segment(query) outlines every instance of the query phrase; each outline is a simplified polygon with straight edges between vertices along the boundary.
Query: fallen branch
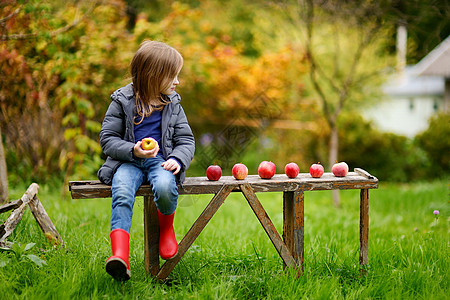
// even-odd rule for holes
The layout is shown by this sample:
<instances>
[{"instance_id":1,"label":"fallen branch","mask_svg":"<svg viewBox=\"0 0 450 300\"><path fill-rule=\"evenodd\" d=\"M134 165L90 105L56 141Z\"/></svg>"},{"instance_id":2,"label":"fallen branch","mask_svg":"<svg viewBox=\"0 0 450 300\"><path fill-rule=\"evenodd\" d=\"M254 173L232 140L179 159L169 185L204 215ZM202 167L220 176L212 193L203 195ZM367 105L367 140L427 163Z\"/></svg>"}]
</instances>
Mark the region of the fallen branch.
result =
<instances>
[{"instance_id":1,"label":"fallen branch","mask_svg":"<svg viewBox=\"0 0 450 300\"><path fill-rule=\"evenodd\" d=\"M62 239L56 229L38 198L36 194L32 201L29 202L28 205L38 224L50 244L53 245L59 244L63 245Z\"/></svg>"},{"instance_id":2,"label":"fallen branch","mask_svg":"<svg viewBox=\"0 0 450 300\"><path fill-rule=\"evenodd\" d=\"M11 234L21 219L28 203L36 196L39 187L36 183L32 183L20 200L23 202L18 208L13 211L9 217L5 222L1 231L0 232L0 244L3 244L8 236Z\"/></svg>"},{"instance_id":3,"label":"fallen branch","mask_svg":"<svg viewBox=\"0 0 450 300\"><path fill-rule=\"evenodd\" d=\"M13 201L5 204L1 206L0 207L0 214L8 211L11 210L18 209L16 208L20 207L23 202L22 203L22 199L18 199L18 200Z\"/></svg>"},{"instance_id":4,"label":"fallen branch","mask_svg":"<svg viewBox=\"0 0 450 300\"><path fill-rule=\"evenodd\" d=\"M39 187L37 183L32 183L22 197L22 198L0 206L0 213L2 213L13 209L13 211L6 221L0 226L0 247L9 244L6 240L11 234L22 218L25 210L28 205L33 215L48 241L52 245L58 244L64 246L62 239L38 198L37 194Z\"/></svg>"}]
</instances>

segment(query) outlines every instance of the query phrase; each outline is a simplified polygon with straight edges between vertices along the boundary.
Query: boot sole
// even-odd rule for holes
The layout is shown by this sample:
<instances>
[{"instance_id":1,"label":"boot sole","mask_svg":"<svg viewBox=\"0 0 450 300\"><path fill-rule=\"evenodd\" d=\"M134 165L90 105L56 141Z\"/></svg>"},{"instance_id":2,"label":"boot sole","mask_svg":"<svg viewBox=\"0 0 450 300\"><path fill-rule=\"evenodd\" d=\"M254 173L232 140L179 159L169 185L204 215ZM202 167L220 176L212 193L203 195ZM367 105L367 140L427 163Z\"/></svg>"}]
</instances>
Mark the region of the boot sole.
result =
<instances>
[{"instance_id":1,"label":"boot sole","mask_svg":"<svg viewBox=\"0 0 450 300\"><path fill-rule=\"evenodd\" d=\"M111 257L106 263L106 267L105 265L106 272L110 275L115 279L119 281L126 281L130 279L131 275L131 271L127 269L127 265L125 261L117 257Z\"/></svg>"},{"instance_id":2,"label":"boot sole","mask_svg":"<svg viewBox=\"0 0 450 300\"><path fill-rule=\"evenodd\" d=\"M178 249L177 251L174 255L169 257L165 257L161 256L161 253L160 256L163 260L169 260L173 258L178 255Z\"/></svg>"}]
</instances>

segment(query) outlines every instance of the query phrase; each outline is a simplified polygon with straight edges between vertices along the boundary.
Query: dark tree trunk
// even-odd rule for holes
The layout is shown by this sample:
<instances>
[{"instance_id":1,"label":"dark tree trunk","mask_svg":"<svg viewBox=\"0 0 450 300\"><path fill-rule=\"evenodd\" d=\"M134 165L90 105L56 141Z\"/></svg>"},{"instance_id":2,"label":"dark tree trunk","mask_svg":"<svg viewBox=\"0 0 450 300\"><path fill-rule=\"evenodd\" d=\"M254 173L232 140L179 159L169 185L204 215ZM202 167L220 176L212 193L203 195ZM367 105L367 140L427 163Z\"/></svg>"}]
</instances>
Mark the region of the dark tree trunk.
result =
<instances>
[{"instance_id":1,"label":"dark tree trunk","mask_svg":"<svg viewBox=\"0 0 450 300\"><path fill-rule=\"evenodd\" d=\"M0 204L4 203L8 201L8 184L7 173L6 160L3 146L3 142L1 128L0 129Z\"/></svg>"},{"instance_id":2,"label":"dark tree trunk","mask_svg":"<svg viewBox=\"0 0 450 300\"><path fill-rule=\"evenodd\" d=\"M333 124L330 129L329 153L329 168L330 172L333 165L338 159L338 148L339 144L338 135L338 129L336 123L333 123ZM333 199L335 206L339 207L340 203L339 190L334 190L332 191L333 195Z\"/></svg>"}]
</instances>

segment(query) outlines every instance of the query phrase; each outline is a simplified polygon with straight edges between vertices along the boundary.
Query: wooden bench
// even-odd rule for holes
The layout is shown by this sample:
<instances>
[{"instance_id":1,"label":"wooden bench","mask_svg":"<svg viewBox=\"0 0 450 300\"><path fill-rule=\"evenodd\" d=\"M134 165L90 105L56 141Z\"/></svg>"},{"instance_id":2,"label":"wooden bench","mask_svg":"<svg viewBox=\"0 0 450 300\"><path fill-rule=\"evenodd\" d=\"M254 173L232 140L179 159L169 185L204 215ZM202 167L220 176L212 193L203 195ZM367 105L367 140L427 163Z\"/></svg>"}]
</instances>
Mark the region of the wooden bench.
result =
<instances>
[{"instance_id":1,"label":"wooden bench","mask_svg":"<svg viewBox=\"0 0 450 300\"><path fill-rule=\"evenodd\" d=\"M242 192L284 263L284 265L302 272L304 259L304 191L360 189L360 229L359 262L361 270L368 264L369 210L369 189L378 189L378 179L361 169L356 168L345 177L336 177L330 173L326 173L320 178L313 178L307 173L300 173L297 178L291 179L283 174L277 174L271 179L262 179L257 175L250 175L244 180L237 180L230 176L224 176L218 181L210 181L205 177L189 177L179 189L179 194L215 194L209 203L180 242L178 254L160 266L158 249L159 229L157 211L153 199L152 191L150 185L142 185L136 195L144 197L144 230L145 268L148 274L153 276L160 280L165 280L217 211L231 192ZM263 192L283 192L283 233L281 237L255 194ZM68 186L73 199L90 198L111 198L110 186L102 184L98 181L71 181Z\"/></svg>"}]
</instances>

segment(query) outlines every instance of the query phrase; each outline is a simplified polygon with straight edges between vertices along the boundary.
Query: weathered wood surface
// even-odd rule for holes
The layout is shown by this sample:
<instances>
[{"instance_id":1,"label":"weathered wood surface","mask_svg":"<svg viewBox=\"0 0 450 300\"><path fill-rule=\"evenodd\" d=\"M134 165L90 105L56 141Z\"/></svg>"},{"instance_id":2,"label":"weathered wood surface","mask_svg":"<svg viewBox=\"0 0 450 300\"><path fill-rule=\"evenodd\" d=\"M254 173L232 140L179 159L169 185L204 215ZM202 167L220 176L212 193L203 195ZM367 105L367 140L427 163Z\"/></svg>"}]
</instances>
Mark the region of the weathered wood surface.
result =
<instances>
[{"instance_id":1,"label":"weathered wood surface","mask_svg":"<svg viewBox=\"0 0 450 300\"><path fill-rule=\"evenodd\" d=\"M283 239L296 262L296 266L301 273L303 271L304 255L304 191L296 191L294 192L283 192Z\"/></svg>"},{"instance_id":2,"label":"weathered wood surface","mask_svg":"<svg viewBox=\"0 0 450 300\"><path fill-rule=\"evenodd\" d=\"M52 245L63 245L63 241L56 228L47 213L45 209L39 200L36 194L32 201L29 202L28 205L39 226L43 232L48 241Z\"/></svg>"},{"instance_id":3,"label":"weathered wood surface","mask_svg":"<svg viewBox=\"0 0 450 300\"><path fill-rule=\"evenodd\" d=\"M29 187L25 193L21 198L22 204L18 208L14 210L5 222L1 228L0 235L0 244L3 244L8 236L13 232L15 228L22 218L24 212L29 202L35 198L38 191L39 187L36 183L32 183Z\"/></svg>"},{"instance_id":4,"label":"weathered wood surface","mask_svg":"<svg viewBox=\"0 0 450 300\"><path fill-rule=\"evenodd\" d=\"M361 189L360 194L360 243L359 260L360 266L368 265L369 261L368 251L369 243L368 245L369 233L369 193L368 189Z\"/></svg>"},{"instance_id":5,"label":"weathered wood surface","mask_svg":"<svg viewBox=\"0 0 450 300\"><path fill-rule=\"evenodd\" d=\"M14 210L4 224L0 225L0 243L5 244L7 238L13 231L22 218L24 212L27 206L29 207L39 226L51 245L58 244L63 245L62 239L40 201L37 195L39 187L36 183L32 183L22 198L6 204L0 207L0 213L11 210Z\"/></svg>"},{"instance_id":6,"label":"weathered wood surface","mask_svg":"<svg viewBox=\"0 0 450 300\"><path fill-rule=\"evenodd\" d=\"M159 226L157 210L153 195L148 196L144 196L144 255L145 259L144 263L147 274L151 274L152 276L156 276L160 271L159 248Z\"/></svg>"},{"instance_id":7,"label":"weathered wood surface","mask_svg":"<svg viewBox=\"0 0 450 300\"><path fill-rule=\"evenodd\" d=\"M294 248L293 253L294 251L294 257L299 265L301 266L301 270L303 273L304 267L304 209L304 195L303 191L296 191L294 199Z\"/></svg>"},{"instance_id":8,"label":"weathered wood surface","mask_svg":"<svg viewBox=\"0 0 450 300\"><path fill-rule=\"evenodd\" d=\"M355 168L354 171L355 172L360 175L367 178L368 179L376 179L376 177L375 177L366 171L360 168Z\"/></svg>"},{"instance_id":9,"label":"weathered wood surface","mask_svg":"<svg viewBox=\"0 0 450 300\"><path fill-rule=\"evenodd\" d=\"M296 268L296 263L291 253L279 234L260 202L256 195L252 189L249 184L243 184L239 186L241 190L259 221L269 237L278 253L283 260L284 264L292 268Z\"/></svg>"},{"instance_id":10,"label":"weathered wood surface","mask_svg":"<svg viewBox=\"0 0 450 300\"><path fill-rule=\"evenodd\" d=\"M0 214L6 212L10 210L12 210L16 209L22 205L22 199L17 199L19 200L12 201L1 206L0 207Z\"/></svg>"},{"instance_id":11,"label":"weathered wood surface","mask_svg":"<svg viewBox=\"0 0 450 300\"><path fill-rule=\"evenodd\" d=\"M296 261L296 255L294 252L294 214L295 216L294 207L294 192L289 191L287 192L283 192L283 228L282 237L287 247L292 254ZM284 268L286 265L284 262Z\"/></svg>"},{"instance_id":12,"label":"weathered wood surface","mask_svg":"<svg viewBox=\"0 0 450 300\"><path fill-rule=\"evenodd\" d=\"M255 192L283 192L301 190L305 191L322 190L361 189L374 189L378 188L378 179L362 169L356 168L354 172L349 172L347 176L343 177L336 177L331 173L326 173L320 178L312 178L309 173L300 173L297 178L291 179L284 174L276 174L272 179L262 179L257 175L249 175L245 180L237 180L230 176L224 176L218 181L211 181L204 177L188 177L179 190L179 194L216 194L221 189L223 185L236 185L236 188L232 191L240 191L237 185L241 184L249 184ZM73 199L102 198L106 198L111 197L111 187L102 183L96 179L91 181L73 181L69 182L69 189ZM138 191L136 196L143 196L153 194L150 185L142 185Z\"/></svg>"}]
</instances>

